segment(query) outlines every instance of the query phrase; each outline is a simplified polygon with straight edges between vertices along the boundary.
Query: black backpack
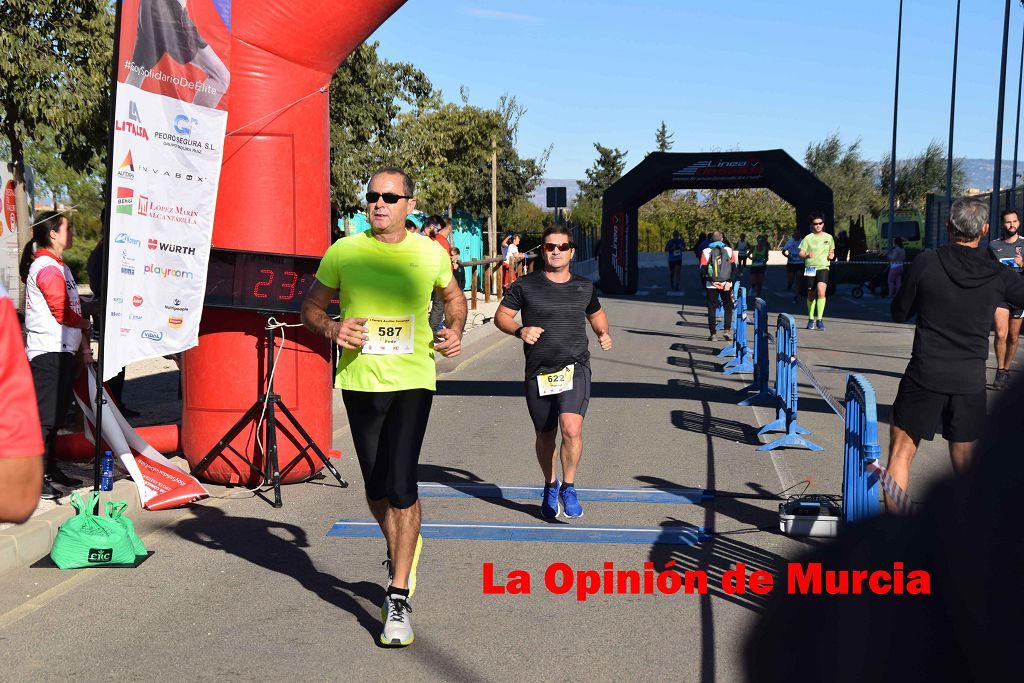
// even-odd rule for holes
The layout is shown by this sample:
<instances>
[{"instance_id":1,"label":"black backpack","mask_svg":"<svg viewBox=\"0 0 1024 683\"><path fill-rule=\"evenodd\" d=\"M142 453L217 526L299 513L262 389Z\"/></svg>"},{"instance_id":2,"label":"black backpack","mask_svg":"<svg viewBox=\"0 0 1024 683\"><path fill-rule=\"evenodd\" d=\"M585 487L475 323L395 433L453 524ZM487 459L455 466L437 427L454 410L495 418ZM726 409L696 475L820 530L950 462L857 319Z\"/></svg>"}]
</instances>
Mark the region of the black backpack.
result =
<instances>
[{"instance_id":1,"label":"black backpack","mask_svg":"<svg viewBox=\"0 0 1024 683\"><path fill-rule=\"evenodd\" d=\"M715 283L728 282L732 280L732 265L728 257L725 247L721 246L716 246L710 249L706 271L707 279Z\"/></svg>"}]
</instances>

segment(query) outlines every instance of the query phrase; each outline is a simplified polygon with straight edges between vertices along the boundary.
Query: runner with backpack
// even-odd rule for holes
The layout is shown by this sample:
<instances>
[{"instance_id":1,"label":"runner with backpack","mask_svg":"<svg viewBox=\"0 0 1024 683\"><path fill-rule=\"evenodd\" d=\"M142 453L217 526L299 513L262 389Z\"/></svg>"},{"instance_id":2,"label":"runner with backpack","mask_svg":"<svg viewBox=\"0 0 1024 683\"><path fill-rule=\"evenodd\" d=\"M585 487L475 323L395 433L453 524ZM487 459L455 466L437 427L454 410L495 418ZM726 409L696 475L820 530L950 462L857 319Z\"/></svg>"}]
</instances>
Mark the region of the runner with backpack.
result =
<instances>
[{"instance_id":1,"label":"runner with backpack","mask_svg":"<svg viewBox=\"0 0 1024 683\"><path fill-rule=\"evenodd\" d=\"M709 334L709 341L717 341L716 326L716 310L720 300L724 310L724 321L723 340L731 341L731 328L734 305L731 291L736 268L736 256L732 249L725 245L723 232L716 231L711 234L711 241L702 251L700 261L701 274L705 284L707 303Z\"/></svg>"}]
</instances>

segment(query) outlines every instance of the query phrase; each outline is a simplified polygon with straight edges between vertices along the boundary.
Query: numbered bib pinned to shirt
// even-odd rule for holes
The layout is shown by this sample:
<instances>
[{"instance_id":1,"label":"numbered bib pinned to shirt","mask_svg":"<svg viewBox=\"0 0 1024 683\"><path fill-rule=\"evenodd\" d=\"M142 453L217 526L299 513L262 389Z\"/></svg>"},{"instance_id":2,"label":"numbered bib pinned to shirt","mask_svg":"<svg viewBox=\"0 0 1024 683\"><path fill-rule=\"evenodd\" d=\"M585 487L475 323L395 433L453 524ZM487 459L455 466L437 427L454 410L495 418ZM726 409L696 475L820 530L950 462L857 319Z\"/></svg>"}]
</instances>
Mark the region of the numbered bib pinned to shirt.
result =
<instances>
[{"instance_id":1,"label":"numbered bib pinned to shirt","mask_svg":"<svg viewBox=\"0 0 1024 683\"><path fill-rule=\"evenodd\" d=\"M804 270L804 277L815 277L817 268L812 266L806 266Z\"/></svg>"},{"instance_id":2,"label":"numbered bib pinned to shirt","mask_svg":"<svg viewBox=\"0 0 1024 683\"><path fill-rule=\"evenodd\" d=\"M375 355L396 355L413 353L414 339L414 315L395 317L368 317L366 324L369 339L364 342L361 353Z\"/></svg>"},{"instance_id":3,"label":"numbered bib pinned to shirt","mask_svg":"<svg viewBox=\"0 0 1024 683\"><path fill-rule=\"evenodd\" d=\"M545 396L558 394L573 390L573 386L574 364L569 364L563 369L550 373L538 375L537 380L539 392L539 396Z\"/></svg>"}]
</instances>

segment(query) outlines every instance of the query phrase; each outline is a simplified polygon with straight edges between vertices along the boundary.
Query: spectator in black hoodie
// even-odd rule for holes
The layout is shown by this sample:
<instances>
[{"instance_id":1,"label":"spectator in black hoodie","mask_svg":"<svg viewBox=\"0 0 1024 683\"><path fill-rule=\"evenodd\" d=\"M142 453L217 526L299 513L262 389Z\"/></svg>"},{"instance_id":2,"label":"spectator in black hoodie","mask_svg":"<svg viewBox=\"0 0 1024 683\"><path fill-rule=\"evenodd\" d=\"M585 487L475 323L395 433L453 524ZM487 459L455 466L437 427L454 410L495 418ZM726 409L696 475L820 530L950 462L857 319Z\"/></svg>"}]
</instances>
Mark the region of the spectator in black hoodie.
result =
<instances>
[{"instance_id":1,"label":"spectator in black hoodie","mask_svg":"<svg viewBox=\"0 0 1024 683\"><path fill-rule=\"evenodd\" d=\"M1024 309L1024 279L990 258L977 245L989 229L987 204L977 199L963 198L953 203L947 227L951 244L920 254L911 266L891 307L893 321L904 322L916 315L917 319L911 359L906 369L892 408L888 469L891 476L905 491L908 487L910 467L921 439L931 440L940 421L955 472L963 472L969 464L974 444L982 434L986 409L986 363L991 322L996 306L1004 301Z\"/></svg>"}]
</instances>

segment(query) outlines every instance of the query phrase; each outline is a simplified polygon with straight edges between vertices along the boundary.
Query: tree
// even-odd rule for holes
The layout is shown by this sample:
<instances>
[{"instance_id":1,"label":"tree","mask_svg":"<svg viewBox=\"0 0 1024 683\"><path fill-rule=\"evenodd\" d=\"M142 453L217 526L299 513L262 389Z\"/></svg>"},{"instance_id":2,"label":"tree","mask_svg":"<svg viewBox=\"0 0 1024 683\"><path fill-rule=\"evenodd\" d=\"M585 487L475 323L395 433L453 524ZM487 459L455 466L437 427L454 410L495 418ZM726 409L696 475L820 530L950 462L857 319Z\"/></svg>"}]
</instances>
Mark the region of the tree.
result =
<instances>
[{"instance_id":1,"label":"tree","mask_svg":"<svg viewBox=\"0 0 1024 683\"><path fill-rule=\"evenodd\" d=\"M605 190L621 177L625 166L625 157L628 152L621 151L616 148L608 148L595 141L594 146L598 153L598 157L590 169L586 171L587 180L580 182L580 196L584 199L596 199L600 200Z\"/></svg>"},{"instance_id":2,"label":"tree","mask_svg":"<svg viewBox=\"0 0 1024 683\"><path fill-rule=\"evenodd\" d=\"M105 146L110 104L108 95L114 26L110 3L106 0L5 0L0 6L0 52L8 57L0 61L0 125L9 145L14 176L20 247L30 239L29 214L24 175L26 148L45 128L52 132L60 153L73 169L85 170Z\"/></svg>"},{"instance_id":3,"label":"tree","mask_svg":"<svg viewBox=\"0 0 1024 683\"><path fill-rule=\"evenodd\" d=\"M945 193L947 159L943 145L938 140L932 140L925 150L908 160L897 162L895 190L898 207L905 208L925 209L926 195L930 193ZM888 214L887 200L891 167L891 157L887 154L882 161L879 185L879 192L887 199L881 212ZM963 193L966 184L962 159L954 159L952 179L952 197Z\"/></svg>"},{"instance_id":4,"label":"tree","mask_svg":"<svg viewBox=\"0 0 1024 683\"><path fill-rule=\"evenodd\" d=\"M656 132L656 147L658 152L667 152L673 147L673 134L670 134L664 121L662 121L660 126Z\"/></svg>"},{"instance_id":5,"label":"tree","mask_svg":"<svg viewBox=\"0 0 1024 683\"><path fill-rule=\"evenodd\" d=\"M861 157L859 139L848 145L844 145L838 133L833 133L819 143L809 143L805 155L804 166L832 189L833 193L835 224L845 219L855 219L862 214L877 214L883 202L875 185L873 164Z\"/></svg>"},{"instance_id":6,"label":"tree","mask_svg":"<svg viewBox=\"0 0 1024 683\"><path fill-rule=\"evenodd\" d=\"M329 114L330 122L332 199L345 213L361 210L363 188L375 168L381 165L381 160L392 155L397 142L394 136L395 123L405 104L417 111L440 102L426 75L411 64L382 61L377 54L378 43L363 43L352 52L335 73L330 90Z\"/></svg>"}]
</instances>

